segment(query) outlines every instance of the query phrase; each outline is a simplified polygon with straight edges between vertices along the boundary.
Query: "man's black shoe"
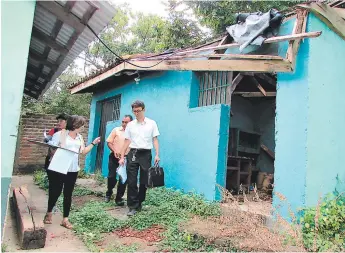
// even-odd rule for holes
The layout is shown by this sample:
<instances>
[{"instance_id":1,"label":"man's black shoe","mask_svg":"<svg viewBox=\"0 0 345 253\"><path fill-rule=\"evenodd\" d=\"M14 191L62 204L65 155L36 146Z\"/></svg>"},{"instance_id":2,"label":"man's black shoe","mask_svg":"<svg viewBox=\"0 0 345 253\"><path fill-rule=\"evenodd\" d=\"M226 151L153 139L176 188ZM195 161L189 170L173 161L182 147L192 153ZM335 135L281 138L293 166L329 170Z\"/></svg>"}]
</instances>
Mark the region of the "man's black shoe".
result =
<instances>
[{"instance_id":1,"label":"man's black shoe","mask_svg":"<svg viewBox=\"0 0 345 253\"><path fill-rule=\"evenodd\" d=\"M107 204L110 200L110 196L105 196L104 202L105 201Z\"/></svg>"}]
</instances>

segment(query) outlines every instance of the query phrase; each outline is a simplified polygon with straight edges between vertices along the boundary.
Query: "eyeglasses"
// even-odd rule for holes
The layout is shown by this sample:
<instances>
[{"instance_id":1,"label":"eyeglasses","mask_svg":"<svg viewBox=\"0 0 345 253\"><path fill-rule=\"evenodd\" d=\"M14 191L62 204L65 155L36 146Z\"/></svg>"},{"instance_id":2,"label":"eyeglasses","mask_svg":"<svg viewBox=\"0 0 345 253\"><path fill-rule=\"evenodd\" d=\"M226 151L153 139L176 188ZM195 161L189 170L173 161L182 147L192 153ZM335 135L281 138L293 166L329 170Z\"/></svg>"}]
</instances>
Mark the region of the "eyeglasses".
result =
<instances>
[{"instance_id":1,"label":"eyeglasses","mask_svg":"<svg viewBox=\"0 0 345 253\"><path fill-rule=\"evenodd\" d=\"M144 110L133 110L133 113L139 113L143 111Z\"/></svg>"}]
</instances>

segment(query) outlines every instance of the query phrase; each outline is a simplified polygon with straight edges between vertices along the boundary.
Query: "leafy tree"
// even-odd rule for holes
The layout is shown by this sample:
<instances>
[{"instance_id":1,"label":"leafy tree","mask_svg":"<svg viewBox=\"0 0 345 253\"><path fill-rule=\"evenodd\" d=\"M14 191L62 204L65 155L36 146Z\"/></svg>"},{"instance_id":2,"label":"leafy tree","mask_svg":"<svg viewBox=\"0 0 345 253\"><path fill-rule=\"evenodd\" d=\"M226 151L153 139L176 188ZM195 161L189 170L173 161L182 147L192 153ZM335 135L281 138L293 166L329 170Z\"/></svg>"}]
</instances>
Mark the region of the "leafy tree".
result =
<instances>
[{"instance_id":1,"label":"leafy tree","mask_svg":"<svg viewBox=\"0 0 345 253\"><path fill-rule=\"evenodd\" d=\"M186 4L191 7L201 23L202 24L212 29L217 35L226 31L226 27L231 25L235 23L235 14L242 12L248 13L260 11L262 12L266 12L273 8L282 11L287 9L301 2L302 1L266 1L256 0L252 1L187 1Z\"/></svg>"},{"instance_id":2,"label":"leafy tree","mask_svg":"<svg viewBox=\"0 0 345 253\"><path fill-rule=\"evenodd\" d=\"M175 0L169 0L167 6L169 13L168 18L165 19L157 15L146 15L140 12L134 13L129 9L128 5L117 5L117 10L115 16L105 30L99 36L101 39L109 48L120 56L133 54L152 53L159 53L171 48L179 48L191 45L202 41L205 35L198 26L198 22L189 18L183 11L177 11L178 2ZM90 45L86 55L90 62L102 62L106 64L114 61L116 58L99 40Z\"/></svg>"}]
</instances>

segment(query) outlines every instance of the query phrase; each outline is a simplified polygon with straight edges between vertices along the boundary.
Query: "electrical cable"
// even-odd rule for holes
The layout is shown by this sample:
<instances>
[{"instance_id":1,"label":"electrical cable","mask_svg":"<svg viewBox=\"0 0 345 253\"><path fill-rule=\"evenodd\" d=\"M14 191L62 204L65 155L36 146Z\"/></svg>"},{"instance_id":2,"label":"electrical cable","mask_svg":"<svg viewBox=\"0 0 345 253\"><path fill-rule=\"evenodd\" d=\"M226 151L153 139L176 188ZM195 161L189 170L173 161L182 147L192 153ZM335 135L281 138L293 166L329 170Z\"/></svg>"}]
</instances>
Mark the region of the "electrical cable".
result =
<instances>
[{"instance_id":1,"label":"electrical cable","mask_svg":"<svg viewBox=\"0 0 345 253\"><path fill-rule=\"evenodd\" d=\"M158 65L163 62L163 61L167 59L177 53L175 53L175 52L168 56L162 59L162 60L155 64L151 66L140 66L136 64L132 63L129 61L123 58L110 49L97 34L89 25L90 24L86 24L86 26L96 37L101 43L105 47L113 54L119 59L123 62L127 63L133 66L144 69L149 69L154 67ZM77 15L72 12L69 12L73 15L82 23L82 19L77 16ZM59 3L55 1L55 3L56 3L62 7L65 7Z\"/></svg>"}]
</instances>

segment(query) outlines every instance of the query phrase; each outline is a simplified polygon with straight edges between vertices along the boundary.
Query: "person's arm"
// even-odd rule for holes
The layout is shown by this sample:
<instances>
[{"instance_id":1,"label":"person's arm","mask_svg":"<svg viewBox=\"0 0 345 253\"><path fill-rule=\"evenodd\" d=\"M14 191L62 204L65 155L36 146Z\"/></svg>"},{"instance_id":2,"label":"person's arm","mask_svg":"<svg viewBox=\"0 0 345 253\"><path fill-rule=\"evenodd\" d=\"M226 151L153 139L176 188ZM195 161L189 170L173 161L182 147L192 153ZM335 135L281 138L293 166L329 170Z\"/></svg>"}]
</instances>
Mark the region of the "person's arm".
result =
<instances>
[{"instance_id":1,"label":"person's arm","mask_svg":"<svg viewBox=\"0 0 345 253\"><path fill-rule=\"evenodd\" d=\"M82 150L81 154L85 154L84 155L90 152L94 146L95 146L100 143L100 137L98 137L94 139L89 145L85 147L85 144L83 148L82 146Z\"/></svg>"},{"instance_id":2,"label":"person's arm","mask_svg":"<svg viewBox=\"0 0 345 253\"><path fill-rule=\"evenodd\" d=\"M158 164L160 160L159 155L159 145L158 138L156 137L153 138L153 143L155 150L155 156L154 163L157 164Z\"/></svg>"},{"instance_id":3,"label":"person's arm","mask_svg":"<svg viewBox=\"0 0 345 253\"><path fill-rule=\"evenodd\" d=\"M125 130L125 131L124 135L125 139L123 146L121 150L120 158L119 163L122 166L124 163L124 159L126 151L128 148L131 142L130 127L130 125L128 125Z\"/></svg>"},{"instance_id":4,"label":"person's arm","mask_svg":"<svg viewBox=\"0 0 345 253\"><path fill-rule=\"evenodd\" d=\"M155 123L157 122L154 122L153 129L153 143L155 150L155 157L154 162L156 166L158 164L160 160L159 153L159 147L158 136L160 135L157 124Z\"/></svg>"},{"instance_id":5,"label":"person's arm","mask_svg":"<svg viewBox=\"0 0 345 253\"><path fill-rule=\"evenodd\" d=\"M108 137L106 141L107 143L108 148L114 153L114 154L116 158L115 149L113 143L114 140L116 136L116 132L114 128L111 133Z\"/></svg>"}]
</instances>

